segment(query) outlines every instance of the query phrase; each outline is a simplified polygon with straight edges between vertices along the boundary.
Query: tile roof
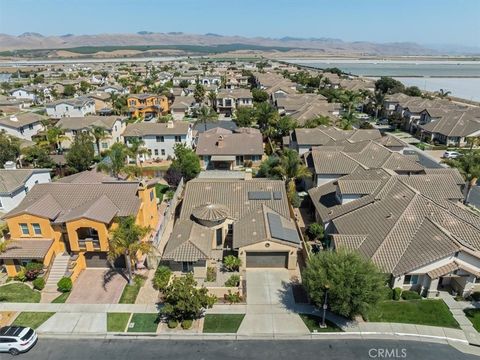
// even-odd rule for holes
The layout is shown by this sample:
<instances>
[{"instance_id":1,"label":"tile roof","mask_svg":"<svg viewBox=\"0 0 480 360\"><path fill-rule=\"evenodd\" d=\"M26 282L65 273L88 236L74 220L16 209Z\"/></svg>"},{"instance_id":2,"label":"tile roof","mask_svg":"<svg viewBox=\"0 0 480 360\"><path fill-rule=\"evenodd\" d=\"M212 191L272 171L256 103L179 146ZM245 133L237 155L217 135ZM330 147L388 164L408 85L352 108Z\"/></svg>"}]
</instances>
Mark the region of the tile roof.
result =
<instances>
[{"instance_id":1,"label":"tile roof","mask_svg":"<svg viewBox=\"0 0 480 360\"><path fill-rule=\"evenodd\" d=\"M122 135L126 137L150 136L163 135L183 135L187 134L190 127L189 123L185 121L174 121L172 127L169 127L168 123L141 122L127 125L126 129Z\"/></svg>"},{"instance_id":2,"label":"tile roof","mask_svg":"<svg viewBox=\"0 0 480 360\"><path fill-rule=\"evenodd\" d=\"M4 126L17 129L28 125L38 123L47 118L44 117L44 116L30 112L25 112L23 113L19 113L12 115L5 116L0 118L0 126Z\"/></svg>"},{"instance_id":3,"label":"tile roof","mask_svg":"<svg viewBox=\"0 0 480 360\"><path fill-rule=\"evenodd\" d=\"M0 194L10 194L21 188L25 186L25 183L28 179L32 175L36 173L46 173L50 172L50 169L14 169L10 170L4 169L0 169Z\"/></svg>"},{"instance_id":4,"label":"tile roof","mask_svg":"<svg viewBox=\"0 0 480 360\"><path fill-rule=\"evenodd\" d=\"M241 132L241 127L233 132L223 129L222 134L218 134L212 131L212 130L199 134L197 143L196 152L199 155L263 155L263 139L261 133L253 131L247 132Z\"/></svg>"},{"instance_id":5,"label":"tile roof","mask_svg":"<svg viewBox=\"0 0 480 360\"><path fill-rule=\"evenodd\" d=\"M87 129L96 126L104 128L108 130L112 129L117 121L123 121L126 119L124 117L116 116L88 116L84 117L66 117L62 118L58 121L56 125L61 128L67 130L78 130Z\"/></svg>"},{"instance_id":6,"label":"tile roof","mask_svg":"<svg viewBox=\"0 0 480 360\"><path fill-rule=\"evenodd\" d=\"M44 258L54 241L50 239L23 239L21 240L14 240L8 243L6 252L0 253L0 259L31 259L40 260Z\"/></svg>"}]
</instances>

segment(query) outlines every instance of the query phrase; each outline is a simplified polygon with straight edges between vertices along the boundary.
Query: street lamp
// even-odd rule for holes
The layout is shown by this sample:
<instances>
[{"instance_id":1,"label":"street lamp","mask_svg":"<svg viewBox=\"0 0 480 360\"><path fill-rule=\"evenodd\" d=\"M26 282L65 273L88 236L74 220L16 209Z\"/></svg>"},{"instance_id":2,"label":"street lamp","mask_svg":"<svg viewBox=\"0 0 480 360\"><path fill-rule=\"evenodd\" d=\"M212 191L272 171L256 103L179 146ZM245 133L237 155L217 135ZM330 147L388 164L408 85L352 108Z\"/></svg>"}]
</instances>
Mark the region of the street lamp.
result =
<instances>
[{"instance_id":1,"label":"street lamp","mask_svg":"<svg viewBox=\"0 0 480 360\"><path fill-rule=\"evenodd\" d=\"M326 316L327 306L328 294L329 286L328 284L324 286L325 293L324 300L323 308L322 323L320 324L320 328L327 328L326 321Z\"/></svg>"}]
</instances>

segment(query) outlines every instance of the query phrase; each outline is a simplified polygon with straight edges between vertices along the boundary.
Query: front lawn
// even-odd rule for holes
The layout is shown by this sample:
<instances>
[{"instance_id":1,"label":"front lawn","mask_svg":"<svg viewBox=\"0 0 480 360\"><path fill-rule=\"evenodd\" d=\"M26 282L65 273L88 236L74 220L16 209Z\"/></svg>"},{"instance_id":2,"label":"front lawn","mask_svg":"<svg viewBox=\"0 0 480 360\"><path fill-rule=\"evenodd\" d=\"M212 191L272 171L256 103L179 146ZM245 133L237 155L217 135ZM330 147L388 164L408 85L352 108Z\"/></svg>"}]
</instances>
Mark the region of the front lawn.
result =
<instances>
[{"instance_id":1,"label":"front lawn","mask_svg":"<svg viewBox=\"0 0 480 360\"><path fill-rule=\"evenodd\" d=\"M13 325L29 327L35 329L41 325L52 316L55 312L21 312L17 317L12 324Z\"/></svg>"},{"instance_id":2,"label":"front lawn","mask_svg":"<svg viewBox=\"0 0 480 360\"><path fill-rule=\"evenodd\" d=\"M67 292L63 293L51 301L51 303L65 303L68 298L70 294L70 292Z\"/></svg>"},{"instance_id":3,"label":"front lawn","mask_svg":"<svg viewBox=\"0 0 480 360\"><path fill-rule=\"evenodd\" d=\"M236 333L245 315L246 314L207 314L204 319L203 332L206 333Z\"/></svg>"},{"instance_id":4,"label":"front lawn","mask_svg":"<svg viewBox=\"0 0 480 360\"><path fill-rule=\"evenodd\" d=\"M139 292L141 287L143 286L145 282L145 278L144 277L139 275L135 275L133 279L132 285L126 285L123 290L121 297L119 301L120 304L134 304Z\"/></svg>"},{"instance_id":5,"label":"front lawn","mask_svg":"<svg viewBox=\"0 0 480 360\"><path fill-rule=\"evenodd\" d=\"M343 330L333 323L326 319L326 323L327 327L326 328L322 328L321 329L320 324L322 321L322 317L314 315L308 314L300 314L300 316L303 321L311 333L312 332L343 332Z\"/></svg>"},{"instance_id":6,"label":"front lawn","mask_svg":"<svg viewBox=\"0 0 480 360\"><path fill-rule=\"evenodd\" d=\"M33 290L25 284L19 283L12 283L0 287L0 302L8 302L31 303L40 303L41 294L39 291Z\"/></svg>"},{"instance_id":7,"label":"front lawn","mask_svg":"<svg viewBox=\"0 0 480 360\"><path fill-rule=\"evenodd\" d=\"M159 321L157 313L134 313L130 321L128 328L128 332L151 332L156 333Z\"/></svg>"},{"instance_id":8,"label":"front lawn","mask_svg":"<svg viewBox=\"0 0 480 360\"><path fill-rule=\"evenodd\" d=\"M386 322L403 323L424 325L455 328L459 328L459 325L449 310L446 304L441 300L432 300L387 301L381 302L369 311L367 318L372 322Z\"/></svg>"},{"instance_id":9,"label":"front lawn","mask_svg":"<svg viewBox=\"0 0 480 360\"><path fill-rule=\"evenodd\" d=\"M124 332L125 330L131 315L130 313L107 313L107 331L110 332Z\"/></svg>"},{"instance_id":10,"label":"front lawn","mask_svg":"<svg viewBox=\"0 0 480 360\"><path fill-rule=\"evenodd\" d=\"M480 309L465 309L464 312L467 317L472 323L474 328L479 332L480 332Z\"/></svg>"}]
</instances>

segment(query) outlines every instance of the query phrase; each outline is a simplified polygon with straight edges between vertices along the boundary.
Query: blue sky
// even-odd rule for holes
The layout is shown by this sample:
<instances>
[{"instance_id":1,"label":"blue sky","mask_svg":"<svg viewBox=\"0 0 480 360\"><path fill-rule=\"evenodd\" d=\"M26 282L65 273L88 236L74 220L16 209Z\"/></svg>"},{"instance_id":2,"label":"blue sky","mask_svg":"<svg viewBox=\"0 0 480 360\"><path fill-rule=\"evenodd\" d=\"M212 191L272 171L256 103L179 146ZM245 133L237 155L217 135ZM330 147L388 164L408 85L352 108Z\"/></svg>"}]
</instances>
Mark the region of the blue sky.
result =
<instances>
[{"instance_id":1,"label":"blue sky","mask_svg":"<svg viewBox=\"0 0 480 360\"><path fill-rule=\"evenodd\" d=\"M38 32L46 35L112 33L130 33L144 30L158 32L180 31L191 33L213 33L229 35L276 37L290 36L299 37L328 37L351 41L368 41L383 42L410 41L425 44L450 44L480 46L480 0L223 0L34 0L0 0L0 32L17 35L26 32Z\"/></svg>"}]
</instances>

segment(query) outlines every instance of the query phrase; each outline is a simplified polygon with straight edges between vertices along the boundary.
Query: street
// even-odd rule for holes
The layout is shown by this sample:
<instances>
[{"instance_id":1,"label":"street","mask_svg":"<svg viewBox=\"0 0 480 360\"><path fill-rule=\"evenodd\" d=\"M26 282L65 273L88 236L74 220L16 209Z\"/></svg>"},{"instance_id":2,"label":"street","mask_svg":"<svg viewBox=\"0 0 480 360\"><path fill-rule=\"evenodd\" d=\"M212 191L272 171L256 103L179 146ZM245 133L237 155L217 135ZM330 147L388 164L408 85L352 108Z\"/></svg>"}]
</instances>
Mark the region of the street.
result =
<instances>
[{"instance_id":1,"label":"street","mask_svg":"<svg viewBox=\"0 0 480 360\"><path fill-rule=\"evenodd\" d=\"M256 359L269 360L294 359L298 360L307 359L378 359L387 358L391 359L432 360L454 359L458 360L469 359L478 359L478 357L462 353L448 345L423 342L387 340L287 340L283 341L261 340L230 341L212 340L205 341L189 340L170 340L140 339L104 340L88 339L72 340L40 339L37 345L30 352L18 356L18 360L94 360L169 359L194 360ZM0 354L0 359L7 359L12 358L9 354Z\"/></svg>"}]
</instances>

